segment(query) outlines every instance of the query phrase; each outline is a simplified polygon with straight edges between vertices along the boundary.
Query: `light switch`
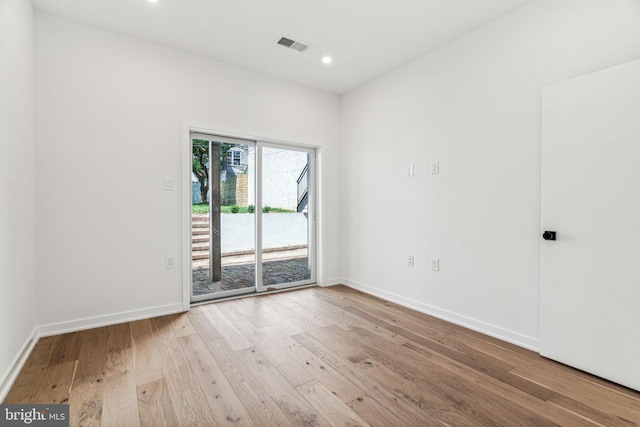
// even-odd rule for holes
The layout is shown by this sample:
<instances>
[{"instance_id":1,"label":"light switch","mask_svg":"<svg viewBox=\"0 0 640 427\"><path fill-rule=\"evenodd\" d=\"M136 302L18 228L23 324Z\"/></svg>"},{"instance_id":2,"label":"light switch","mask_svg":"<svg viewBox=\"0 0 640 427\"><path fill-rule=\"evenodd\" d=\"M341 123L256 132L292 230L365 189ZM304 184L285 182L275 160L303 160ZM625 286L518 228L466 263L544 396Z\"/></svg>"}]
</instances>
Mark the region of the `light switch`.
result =
<instances>
[{"instance_id":1,"label":"light switch","mask_svg":"<svg viewBox=\"0 0 640 427\"><path fill-rule=\"evenodd\" d=\"M414 164L410 164L408 167L408 175L409 177L414 176Z\"/></svg>"},{"instance_id":2,"label":"light switch","mask_svg":"<svg viewBox=\"0 0 640 427\"><path fill-rule=\"evenodd\" d=\"M165 265L166 269L171 269L175 268L175 257L171 255L169 255L165 257Z\"/></svg>"}]
</instances>

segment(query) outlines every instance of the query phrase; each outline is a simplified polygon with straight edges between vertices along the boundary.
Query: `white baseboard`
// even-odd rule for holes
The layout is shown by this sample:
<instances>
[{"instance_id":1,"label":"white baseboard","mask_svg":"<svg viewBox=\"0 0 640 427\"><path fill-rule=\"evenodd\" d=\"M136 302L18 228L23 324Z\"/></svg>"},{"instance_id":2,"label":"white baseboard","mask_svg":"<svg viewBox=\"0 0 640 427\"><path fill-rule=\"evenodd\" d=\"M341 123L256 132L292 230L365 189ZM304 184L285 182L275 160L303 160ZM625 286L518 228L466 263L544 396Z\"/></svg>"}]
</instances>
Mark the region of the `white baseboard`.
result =
<instances>
[{"instance_id":1,"label":"white baseboard","mask_svg":"<svg viewBox=\"0 0 640 427\"><path fill-rule=\"evenodd\" d=\"M27 338L20 350L6 371L0 379L0 403L4 401L10 389L33 349L38 340L38 328L36 327Z\"/></svg>"},{"instance_id":2,"label":"white baseboard","mask_svg":"<svg viewBox=\"0 0 640 427\"><path fill-rule=\"evenodd\" d=\"M42 325L38 328L39 336L48 336L106 326L143 319L184 312L183 303L176 303L167 305L129 311L106 315L92 317L57 323Z\"/></svg>"},{"instance_id":3,"label":"white baseboard","mask_svg":"<svg viewBox=\"0 0 640 427\"><path fill-rule=\"evenodd\" d=\"M342 283L352 288L363 292L398 304L403 306L473 330L487 335L516 345L539 353L539 339L525 335L458 314L427 304L386 291L347 279L343 279Z\"/></svg>"},{"instance_id":4,"label":"white baseboard","mask_svg":"<svg viewBox=\"0 0 640 427\"><path fill-rule=\"evenodd\" d=\"M322 283L319 283L318 286L323 287L327 287L342 284L344 284L346 279L345 279L341 277L336 277L338 278L331 278L326 280Z\"/></svg>"}]
</instances>

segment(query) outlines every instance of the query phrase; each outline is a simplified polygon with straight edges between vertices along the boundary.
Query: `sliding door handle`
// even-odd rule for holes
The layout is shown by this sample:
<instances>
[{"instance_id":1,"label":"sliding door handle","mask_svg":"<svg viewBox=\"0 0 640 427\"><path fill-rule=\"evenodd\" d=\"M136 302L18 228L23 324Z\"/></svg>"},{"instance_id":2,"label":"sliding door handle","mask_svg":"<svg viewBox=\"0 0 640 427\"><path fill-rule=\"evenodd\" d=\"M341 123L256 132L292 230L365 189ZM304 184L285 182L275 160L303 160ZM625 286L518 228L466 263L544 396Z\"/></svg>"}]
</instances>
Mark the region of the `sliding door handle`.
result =
<instances>
[{"instance_id":1,"label":"sliding door handle","mask_svg":"<svg viewBox=\"0 0 640 427\"><path fill-rule=\"evenodd\" d=\"M555 241L556 239L556 231L544 231L543 235L541 236L546 240L550 240Z\"/></svg>"}]
</instances>

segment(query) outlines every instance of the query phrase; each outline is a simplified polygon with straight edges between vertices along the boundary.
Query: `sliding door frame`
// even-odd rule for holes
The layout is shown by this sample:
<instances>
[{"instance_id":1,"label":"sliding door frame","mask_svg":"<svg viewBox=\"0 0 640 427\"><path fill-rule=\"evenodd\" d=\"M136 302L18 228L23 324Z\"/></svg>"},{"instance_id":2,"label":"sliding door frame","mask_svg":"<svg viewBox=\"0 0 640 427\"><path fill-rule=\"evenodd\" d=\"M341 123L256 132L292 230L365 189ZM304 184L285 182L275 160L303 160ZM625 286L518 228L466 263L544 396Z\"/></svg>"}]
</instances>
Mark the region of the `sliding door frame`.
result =
<instances>
[{"instance_id":1,"label":"sliding door frame","mask_svg":"<svg viewBox=\"0 0 640 427\"><path fill-rule=\"evenodd\" d=\"M316 283L316 203L316 181L315 177L316 161L316 149L295 145L264 141L258 140L256 151L256 170L261 173L256 173L256 206L262 207L263 184L262 180L263 162L263 148L285 149L286 150L306 153L308 157L308 193L309 191L308 206L307 253L311 275L310 279L300 281L264 286L263 281L263 268L262 253L263 249L262 240L262 209L256 208L256 230L257 236L256 248L260 248L256 266L257 278L257 286L258 292L262 292L268 289L276 290Z\"/></svg>"},{"instance_id":2,"label":"sliding door frame","mask_svg":"<svg viewBox=\"0 0 640 427\"><path fill-rule=\"evenodd\" d=\"M182 277L183 289L183 310L188 311L193 303L199 302L208 298L192 298L192 213L191 209L192 145L192 133L198 133L208 135L216 139L227 139L239 140L249 145L254 145L256 154L255 159L255 179L254 183L255 205L255 234L256 244L255 269L256 273L255 292L259 294L268 290L278 290L292 287L315 284L318 276L317 269L318 264L317 225L317 155L318 147L307 145L212 130L208 127L185 124L184 129L183 156L183 184L182 207L183 217L182 221L183 247ZM309 169L308 231L308 245L307 252L311 274L310 279L296 282L263 286L262 247L262 147L279 148L307 153L309 157L308 165ZM238 291L223 291L215 294L217 299L235 296L250 292L242 290Z\"/></svg>"}]
</instances>

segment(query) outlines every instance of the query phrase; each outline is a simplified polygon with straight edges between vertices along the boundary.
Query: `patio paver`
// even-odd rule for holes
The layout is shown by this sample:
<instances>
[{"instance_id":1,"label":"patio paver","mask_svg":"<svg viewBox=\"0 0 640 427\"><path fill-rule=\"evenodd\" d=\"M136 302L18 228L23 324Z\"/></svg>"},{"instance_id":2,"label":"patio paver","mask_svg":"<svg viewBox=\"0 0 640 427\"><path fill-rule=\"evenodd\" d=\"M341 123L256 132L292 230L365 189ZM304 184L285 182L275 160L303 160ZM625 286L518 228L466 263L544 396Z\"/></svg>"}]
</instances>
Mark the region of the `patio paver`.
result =
<instances>
[{"instance_id":1,"label":"patio paver","mask_svg":"<svg viewBox=\"0 0 640 427\"><path fill-rule=\"evenodd\" d=\"M249 287L253 288L255 281L255 267L254 263L244 263L246 264L222 265L222 281L218 282L210 282L209 277L208 265L193 267L193 295L195 296L228 290L248 288ZM293 258L281 260L267 261L263 263L263 285L267 286L304 280L308 280L311 276L307 258Z\"/></svg>"}]
</instances>

